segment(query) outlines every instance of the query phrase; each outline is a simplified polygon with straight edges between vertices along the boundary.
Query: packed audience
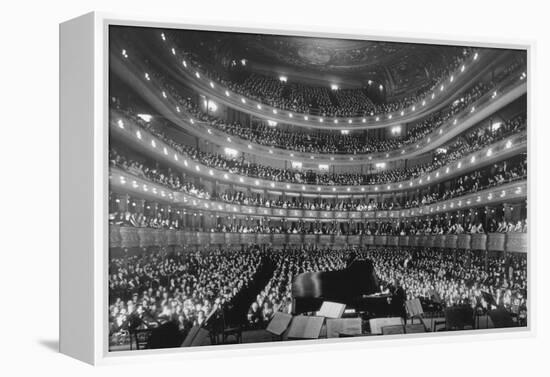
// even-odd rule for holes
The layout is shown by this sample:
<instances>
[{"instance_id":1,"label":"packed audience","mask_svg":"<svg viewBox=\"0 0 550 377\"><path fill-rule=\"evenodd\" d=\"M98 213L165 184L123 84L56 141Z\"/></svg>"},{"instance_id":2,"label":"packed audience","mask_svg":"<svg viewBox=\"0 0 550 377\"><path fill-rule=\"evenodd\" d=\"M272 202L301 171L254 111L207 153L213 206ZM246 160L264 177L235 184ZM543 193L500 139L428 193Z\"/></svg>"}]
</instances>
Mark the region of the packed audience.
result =
<instances>
[{"instance_id":1,"label":"packed audience","mask_svg":"<svg viewBox=\"0 0 550 377\"><path fill-rule=\"evenodd\" d=\"M145 160L138 161L120 153L117 149L111 147L110 156L111 166L116 166L134 175L147 179L176 191L187 193L201 199L210 199L233 204L271 208L336 211L372 211L422 207L436 202L443 201L518 180L525 179L527 175L527 164L525 155L521 155L451 179L441 186L434 185L421 190L419 194L413 192L396 197L394 201L386 199L377 201L373 199L362 198L334 199L319 198L309 199L300 197L264 196L258 193L248 192L232 189L223 189L217 192L211 193L202 186L193 184L191 179L186 179L185 175L180 176L169 168L164 169L157 163L152 163ZM154 225L173 226L156 221Z\"/></svg>"},{"instance_id":2,"label":"packed audience","mask_svg":"<svg viewBox=\"0 0 550 377\"><path fill-rule=\"evenodd\" d=\"M120 152L111 146L109 153L109 158L110 166L117 167L130 173L138 177L143 178L176 191L189 193L199 198L210 199L210 194L201 187L197 187L183 174L179 175L170 168L163 169L157 166L153 167L152 164L145 160L140 161L137 157L132 159L123 154L119 153Z\"/></svg>"},{"instance_id":3,"label":"packed audience","mask_svg":"<svg viewBox=\"0 0 550 377\"><path fill-rule=\"evenodd\" d=\"M202 324L215 305L220 306L230 302L253 281L262 263L262 257L257 246L242 249L214 248L189 252L169 253L165 251L152 252L131 256L111 257L109 263L109 333L113 344L129 342L128 333L130 329L145 328L153 328L165 322L176 322L183 333L187 333L193 325Z\"/></svg>"},{"instance_id":4,"label":"packed audience","mask_svg":"<svg viewBox=\"0 0 550 377\"><path fill-rule=\"evenodd\" d=\"M438 250L422 249L381 248L366 250L359 248L334 249L313 247L308 249L272 250L270 255L277 265L274 275L252 304L248 316L249 324L254 327L266 326L274 310L291 312L291 290L293 278L300 273L311 272L341 270L345 268L347 258L350 253L358 254L362 258L369 258L374 262L376 273L381 282L381 291L389 291L389 287L397 280L404 289L408 299L421 298L428 300L435 300L447 307L458 305L468 305L475 309L491 309L482 292L487 292L493 296L497 305L517 314L526 314L527 306L527 260L525 255L514 254L507 257L494 256L489 259L486 266L482 257L468 251L459 252L455 255Z\"/></svg>"},{"instance_id":5,"label":"packed audience","mask_svg":"<svg viewBox=\"0 0 550 377\"><path fill-rule=\"evenodd\" d=\"M275 311L292 312L292 279L300 273L343 270L352 253L359 258L370 258L374 263L375 271L380 281L380 292L387 292L396 281L404 290L408 299L419 298L440 303L445 307L467 305L476 310L489 310L495 305L515 314L525 317L527 308L527 259L525 254L490 254L486 261L481 254L468 251L450 251L416 248L380 248L368 249L348 247L341 249L314 246L264 250L253 246L240 250L213 248L180 252L150 252L132 256L111 257L109 265L109 331L112 345L129 342L128 331L139 328L153 328L165 322L176 322L184 335L192 326L203 323L212 310L227 303L252 282L263 261L268 258L276 268L264 287L259 290L248 311L247 324L250 328L266 327ZM487 302L484 293L490 294L495 301Z\"/></svg>"},{"instance_id":6,"label":"packed audience","mask_svg":"<svg viewBox=\"0 0 550 377\"><path fill-rule=\"evenodd\" d=\"M527 165L526 156L519 156L521 157L496 163L489 167L471 172L450 181L450 187L444 190L436 188L428 188L429 192L421 195L417 199L407 200L403 207L408 208L420 207L431 204L435 202L442 201L465 195L471 193L512 182L521 179L526 179L527 175Z\"/></svg>"},{"instance_id":7,"label":"packed audience","mask_svg":"<svg viewBox=\"0 0 550 377\"><path fill-rule=\"evenodd\" d=\"M319 131L315 134L291 130L285 131L262 122L254 124L250 127L243 126L237 122L227 122L201 110L191 99L183 97L178 89L161 75L156 74L155 76L177 101L195 118L205 122L225 132L259 144L297 151L315 153L334 153L345 154L370 153L394 150L418 141L462 111L494 87L499 81L493 81L489 83L480 82L471 87L457 100L411 127L404 136L397 135L386 138L372 138L363 133L342 135L338 132Z\"/></svg>"},{"instance_id":8,"label":"packed audience","mask_svg":"<svg viewBox=\"0 0 550 377\"><path fill-rule=\"evenodd\" d=\"M151 73L161 84L182 106L196 118L204 121L227 132L254 142L292 150L315 153L367 153L380 152L397 149L409 144L416 142L477 100L484 94L490 92L496 85L521 66L521 61L515 60L508 65L490 82L486 83L480 82L470 88L457 100L409 129L405 135L385 138L372 138L367 135L342 135L335 132L320 132L316 135L299 132L293 132L278 130L263 123L250 127L234 122L227 122L203 111L187 97L182 95L180 90L169 80L151 67ZM279 79L264 79L268 81L281 84ZM305 87L305 92L313 89ZM325 89L332 95L332 91Z\"/></svg>"},{"instance_id":9,"label":"packed audience","mask_svg":"<svg viewBox=\"0 0 550 377\"><path fill-rule=\"evenodd\" d=\"M157 127L150 123L144 121L131 112L126 110L126 116L131 118L138 124L182 154L207 166L227 171L231 173L275 181L324 185L360 185L381 184L402 181L411 178L415 178L432 171L467 154L480 149L491 143L495 142L524 129L526 125L524 116L517 117L503 124L496 131L493 126L486 129L479 128L469 131L438 150L432 162L403 169L394 169L371 174L349 173L320 173L313 171L304 171L293 169L281 169L245 161L244 156L233 158L218 154L203 152L192 146L179 143L166 135L163 130L164 126Z\"/></svg>"},{"instance_id":10,"label":"packed audience","mask_svg":"<svg viewBox=\"0 0 550 377\"><path fill-rule=\"evenodd\" d=\"M343 135L340 131L326 131L306 132L292 129L284 130L280 127L275 127L263 122L254 122L250 127L246 127L237 122L228 123L210 114L206 114L190 100L180 97L175 89L168 84L167 86L172 88L171 92L188 112L195 118L206 122L210 125L224 132L255 143L294 151L314 153L352 154L382 152L397 149L418 141L450 119L475 101L488 91L488 87L483 84L477 84L458 100L413 126L407 131L405 136L394 136L386 138L370 138L367 132L357 132Z\"/></svg>"},{"instance_id":11,"label":"packed audience","mask_svg":"<svg viewBox=\"0 0 550 377\"><path fill-rule=\"evenodd\" d=\"M419 297L431 299L435 298L444 303L446 307L457 305L469 305L473 308L481 307L488 308L490 303L485 301L481 291L488 292L494 297L496 304L510 311L519 310L526 311L527 299L527 259L525 254L510 254L506 257L500 256L491 256L486 266L482 255L468 251L458 252L454 256L452 252L445 253L439 250L421 249L414 250L400 249L377 249L368 251L368 256L374 261L377 274L382 281L391 282L397 279L406 291L408 299Z\"/></svg>"},{"instance_id":12,"label":"packed audience","mask_svg":"<svg viewBox=\"0 0 550 377\"><path fill-rule=\"evenodd\" d=\"M463 63L474 55L475 50L471 48L464 48L461 52L451 56L446 66L431 65L425 68L428 73L427 83L413 94L399 97L383 103L374 103L368 94L369 86L355 89L340 89L332 90L327 87L309 86L294 82L287 82L273 76L243 72L239 64L230 64L229 74L205 62L204 57L190 51L178 51L194 68L198 69L206 76L218 82L232 91L247 97L277 108L292 111L327 116L354 116L375 115L398 111L419 103L441 83L457 71ZM212 51L206 46L200 45L201 54L205 53L217 56L219 51ZM230 74L233 68L237 68L239 74ZM187 41L181 44L188 45Z\"/></svg>"}]
</instances>

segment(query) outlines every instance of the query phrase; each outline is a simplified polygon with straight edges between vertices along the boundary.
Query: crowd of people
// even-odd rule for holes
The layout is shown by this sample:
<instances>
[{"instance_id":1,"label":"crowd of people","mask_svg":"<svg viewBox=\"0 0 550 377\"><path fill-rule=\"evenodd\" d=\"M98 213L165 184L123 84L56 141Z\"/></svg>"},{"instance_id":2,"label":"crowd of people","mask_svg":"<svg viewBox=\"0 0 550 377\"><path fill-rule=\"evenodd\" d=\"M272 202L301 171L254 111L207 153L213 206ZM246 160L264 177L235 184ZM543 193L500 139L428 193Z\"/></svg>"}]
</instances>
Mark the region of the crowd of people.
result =
<instances>
[{"instance_id":1,"label":"crowd of people","mask_svg":"<svg viewBox=\"0 0 550 377\"><path fill-rule=\"evenodd\" d=\"M420 297L440 300L447 307L455 305L469 305L475 308L481 306L488 309L490 303L486 302L482 292L489 292L494 298L497 306L501 306L510 311L520 310L527 311L527 259L525 254L509 254L505 257L499 255L489 257L486 264L482 254L469 251L463 251L454 253L431 249L419 249L415 250L399 249L378 249L369 251L368 255L374 262L377 274L382 281L393 281L397 279L406 291L408 299Z\"/></svg>"},{"instance_id":2,"label":"crowd of people","mask_svg":"<svg viewBox=\"0 0 550 377\"><path fill-rule=\"evenodd\" d=\"M456 138L436 151L434 157L430 163L411 167L386 170L371 174L351 173L324 173L294 169L277 168L245 161L243 154L239 157L229 157L224 155L204 152L192 146L180 143L169 137L163 131L163 127L156 127L151 123L145 122L128 110L126 115L142 126L158 138L162 140L180 153L207 166L227 171L231 173L275 181L324 185L371 185L397 182L421 176L477 150L517 132L524 130L526 125L524 116L518 116L504 123L497 128L490 126L486 128L476 128Z\"/></svg>"},{"instance_id":3,"label":"crowd of people","mask_svg":"<svg viewBox=\"0 0 550 377\"><path fill-rule=\"evenodd\" d=\"M274 76L250 72L244 72L239 64L229 64L229 72L217 69L204 62L203 56L188 50L179 51L192 66L208 77L218 82L227 88L246 97L277 108L302 113L333 117L346 117L372 115L376 115L399 111L420 103L437 87L457 71L465 61L474 55L475 49L466 47L456 54L449 57L446 66L430 65L424 69L428 74L428 82L411 94L406 94L388 101L380 101L380 92L376 97L376 103L370 98L368 86L351 89L332 89L325 87L305 85L297 82L289 82ZM210 51L206 46L200 46L202 53L217 55L218 51ZM230 75L233 68L238 68L239 74Z\"/></svg>"},{"instance_id":4,"label":"crowd of people","mask_svg":"<svg viewBox=\"0 0 550 377\"><path fill-rule=\"evenodd\" d=\"M249 247L244 249L214 248L181 253L168 253L164 250L130 256L111 257L109 263L109 333L113 344L129 342L128 332L133 328L153 328L165 322L176 322L181 332L186 333L195 325L202 324L215 305L222 306L230 302L253 281L263 261L257 247Z\"/></svg>"},{"instance_id":5,"label":"crowd of people","mask_svg":"<svg viewBox=\"0 0 550 377\"><path fill-rule=\"evenodd\" d=\"M527 175L527 163L525 155L520 157L507 160L496 163L488 167L471 172L451 180L448 188L443 190L436 188L428 188L428 192L417 197L411 200L406 200L402 208L415 208L450 199L496 186L522 179L526 179Z\"/></svg>"},{"instance_id":6,"label":"crowd of people","mask_svg":"<svg viewBox=\"0 0 550 377\"><path fill-rule=\"evenodd\" d=\"M460 215L443 216L434 218L425 216L418 220L399 220L387 221L361 220L352 222L331 220L321 222L317 221L289 220L283 218L276 220L260 217L247 217L239 219L217 215L215 219L212 217L208 223L184 222L185 211L164 211L164 209L157 211L139 211L133 210L119 211L115 209L110 211L109 223L113 225L132 227L182 230L215 233L266 234L298 234L327 235L390 235L395 236L418 235L431 235L492 233L527 232L527 219L519 217L514 220L501 214L482 217L478 216L472 216L472 212ZM200 218L204 215L199 211Z\"/></svg>"},{"instance_id":7,"label":"crowd of people","mask_svg":"<svg viewBox=\"0 0 550 377\"><path fill-rule=\"evenodd\" d=\"M145 159L131 158L111 146L109 153L109 162L111 167L117 167L130 173L137 177L144 178L155 183L159 184L176 191L189 193L199 198L210 199L210 193L201 187L195 186L190 180L186 178L185 174L177 174L172 168L160 168L158 164L154 164L147 161Z\"/></svg>"},{"instance_id":8,"label":"crowd of people","mask_svg":"<svg viewBox=\"0 0 550 377\"><path fill-rule=\"evenodd\" d=\"M350 253L356 254L361 258L370 258L374 263L376 273L381 283L380 292L387 292L391 284L397 281L406 293L408 299L420 298L437 301L447 307L466 305L476 309L488 310L494 304L516 314L522 314L525 318L527 307L527 260L525 255L491 256L486 263L481 255L468 251L452 253L431 249L379 248L367 250L356 248L337 249L312 247L308 249L273 250L269 253L277 267L272 278L253 302L249 311L249 324L254 327L266 326L270 319L270 314L277 310L291 312L291 290L293 278L300 273L311 272L340 270L344 269ZM494 302L487 302L482 292L486 292L494 296Z\"/></svg>"},{"instance_id":9,"label":"crowd of people","mask_svg":"<svg viewBox=\"0 0 550 377\"><path fill-rule=\"evenodd\" d=\"M201 199L210 199L233 204L271 208L335 211L371 211L416 208L447 200L525 178L527 174L527 164L525 155L499 162L484 168L451 179L441 186L433 185L419 192L415 191L389 199L357 198L337 199L318 198L310 199L301 197L267 196L249 191L244 191L233 189L223 189L217 192L211 192L200 185L195 185L192 179L186 179L185 175L179 175L169 168L162 169L158 163L149 163L145 160L139 161L129 157L112 147L110 151L110 158L111 166L116 166L137 176L147 179L176 191L187 193ZM160 222L155 218L155 224L164 227L170 224Z\"/></svg>"},{"instance_id":10,"label":"crowd of people","mask_svg":"<svg viewBox=\"0 0 550 377\"><path fill-rule=\"evenodd\" d=\"M216 117L212 114L206 114L195 104L190 100L179 97L176 90L171 85L171 94L177 97L184 108L194 117L226 133L258 144L301 152L314 153L349 154L373 153L394 150L418 141L474 102L490 89L482 83L478 83L459 99L448 106L416 124L411 125L404 136L395 135L385 138L376 138L370 137L368 132L363 131L346 134L342 134L339 130L329 131L305 132L300 130L290 129L286 130L280 127L274 127L263 121L255 122L250 126L244 126L238 122L226 122Z\"/></svg>"},{"instance_id":11,"label":"crowd of people","mask_svg":"<svg viewBox=\"0 0 550 377\"><path fill-rule=\"evenodd\" d=\"M372 260L380 283L379 292L386 292L395 281L403 288L407 299L419 298L438 302L445 307L465 305L484 310L496 306L525 317L527 308L527 259L525 254L484 254L468 251L446 251L437 249L384 247L365 249L358 247L333 248L328 246L290 247L280 249L251 246L237 250L226 247L186 250L182 252L148 251L141 254L111 257L109 265L109 332L111 344L124 344L130 341L128 334L133 329L151 329L167 322L175 322L184 335L195 325L203 324L208 314L229 303L242 291L253 282L262 264L268 261L275 267L265 285L260 287L252 298L244 327L258 328L267 326L275 311L292 312L292 284L294 277L302 273L344 270L352 253L356 258ZM488 303L486 293L495 298Z\"/></svg>"},{"instance_id":12,"label":"crowd of people","mask_svg":"<svg viewBox=\"0 0 550 377\"><path fill-rule=\"evenodd\" d=\"M318 153L351 154L383 152L400 148L418 141L466 108L494 87L498 81L488 83L478 82L470 88L452 103L419 122L410 126L403 136L395 135L384 138L372 138L366 132L353 133L344 135L338 131L320 131L315 133L292 130L286 130L268 125L266 122L258 122L246 127L238 122L228 122L200 109L190 98L183 97L178 89L161 75L154 75L183 108L196 119L206 122L226 133L263 145L303 152Z\"/></svg>"}]
</instances>

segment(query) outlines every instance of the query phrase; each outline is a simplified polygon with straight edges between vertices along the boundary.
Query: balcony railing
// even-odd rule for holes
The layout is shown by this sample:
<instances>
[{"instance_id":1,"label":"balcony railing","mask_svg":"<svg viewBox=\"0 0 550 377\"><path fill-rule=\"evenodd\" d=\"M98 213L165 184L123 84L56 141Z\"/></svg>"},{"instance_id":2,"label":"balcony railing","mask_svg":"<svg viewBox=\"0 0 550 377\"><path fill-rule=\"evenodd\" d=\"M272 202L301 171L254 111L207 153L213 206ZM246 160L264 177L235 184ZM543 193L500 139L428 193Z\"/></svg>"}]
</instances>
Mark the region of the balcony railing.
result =
<instances>
[{"instance_id":1,"label":"balcony railing","mask_svg":"<svg viewBox=\"0 0 550 377\"><path fill-rule=\"evenodd\" d=\"M203 247L210 246L247 245L251 244L260 245L270 245L278 247L290 245L317 244L325 246L360 246L364 247L379 246L402 247L419 247L449 249L461 249L481 251L528 252L528 233L500 233L445 235L418 235L402 236L380 235L326 235L304 234L218 233L197 232L162 229L123 227L115 225L109 225L109 247L118 248L186 246L196 246Z\"/></svg>"},{"instance_id":2,"label":"balcony railing","mask_svg":"<svg viewBox=\"0 0 550 377\"><path fill-rule=\"evenodd\" d=\"M110 175L110 185L112 191L143 197L196 211L231 214L235 216L280 218L328 221L334 220L341 221L357 221L369 219L403 219L422 216L434 215L451 211L463 210L486 205L494 205L504 202L525 198L527 194L527 181L523 180L489 188L452 199L442 201L416 208L393 210L341 211L312 210L273 208L235 204L209 199L201 199L187 193L174 191L133 175L117 168L111 168Z\"/></svg>"}]
</instances>

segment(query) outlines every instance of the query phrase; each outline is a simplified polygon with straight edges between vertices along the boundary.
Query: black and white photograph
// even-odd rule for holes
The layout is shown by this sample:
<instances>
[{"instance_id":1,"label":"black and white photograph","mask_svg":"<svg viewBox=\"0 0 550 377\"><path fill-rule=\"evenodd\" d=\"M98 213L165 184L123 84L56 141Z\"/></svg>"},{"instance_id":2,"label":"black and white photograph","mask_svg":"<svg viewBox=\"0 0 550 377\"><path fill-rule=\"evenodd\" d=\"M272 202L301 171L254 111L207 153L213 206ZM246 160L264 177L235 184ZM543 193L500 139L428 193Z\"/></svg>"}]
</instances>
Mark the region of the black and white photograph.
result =
<instances>
[{"instance_id":1,"label":"black and white photograph","mask_svg":"<svg viewBox=\"0 0 550 377\"><path fill-rule=\"evenodd\" d=\"M526 331L530 325L528 190L528 88L527 49L498 48L491 45L414 43L397 39L337 38L306 34L280 34L112 25L108 26L108 178L108 304L105 308L109 352L311 340L350 341L343 338L429 337L444 333L483 334L496 331Z\"/></svg>"}]
</instances>

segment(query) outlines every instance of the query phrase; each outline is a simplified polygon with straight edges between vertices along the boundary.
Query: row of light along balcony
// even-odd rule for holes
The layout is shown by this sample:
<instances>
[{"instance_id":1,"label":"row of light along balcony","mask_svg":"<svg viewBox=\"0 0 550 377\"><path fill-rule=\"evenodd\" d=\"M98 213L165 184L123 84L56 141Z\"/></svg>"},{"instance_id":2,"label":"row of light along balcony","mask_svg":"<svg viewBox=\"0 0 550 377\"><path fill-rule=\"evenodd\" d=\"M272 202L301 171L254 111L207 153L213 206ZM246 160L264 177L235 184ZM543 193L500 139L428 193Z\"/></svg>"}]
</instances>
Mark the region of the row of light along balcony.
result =
<instances>
[{"instance_id":1,"label":"row of light along balcony","mask_svg":"<svg viewBox=\"0 0 550 377\"><path fill-rule=\"evenodd\" d=\"M368 163L385 162L414 157L432 150L485 119L494 113L517 99L526 93L526 83L525 76L513 75L477 100L476 102L436 129L419 141L391 151L366 154L330 154L308 153L299 152L252 143L246 140L218 131L207 122L203 122L186 113L174 97L147 73L139 73L144 69L133 64L127 64L117 55L113 55L111 61L112 70L137 91L154 108L167 119L195 135L218 145L229 145L235 150L260 156L267 156L279 160L286 160L291 159L308 163L350 165L355 165L359 163Z\"/></svg>"},{"instance_id":2,"label":"row of light along balcony","mask_svg":"<svg viewBox=\"0 0 550 377\"><path fill-rule=\"evenodd\" d=\"M280 192L299 192L303 195L315 196L320 195L365 194L401 191L431 185L500 160L525 152L527 148L527 132L523 131L450 163L418 178L384 184L368 185L318 185L275 181L240 175L216 168L206 166L179 152L131 120L119 113L111 117L110 124L111 135L125 143L129 144L158 161L162 161L176 166L184 172L212 180L216 180L241 187L251 187Z\"/></svg>"},{"instance_id":3,"label":"row of light along balcony","mask_svg":"<svg viewBox=\"0 0 550 377\"><path fill-rule=\"evenodd\" d=\"M434 203L417 208L388 210L352 211L334 211L272 208L228 203L211 199L201 199L191 194L176 191L132 174L117 168L111 168L109 177L111 191L126 194L161 202L177 207L186 208L201 212L229 213L233 215L244 216L296 219L306 220L339 221L347 220L356 221L372 219L404 219L408 218L435 215L451 211L465 210L471 208L525 199L527 194L527 180L521 180L467 194L460 197Z\"/></svg>"}]
</instances>

